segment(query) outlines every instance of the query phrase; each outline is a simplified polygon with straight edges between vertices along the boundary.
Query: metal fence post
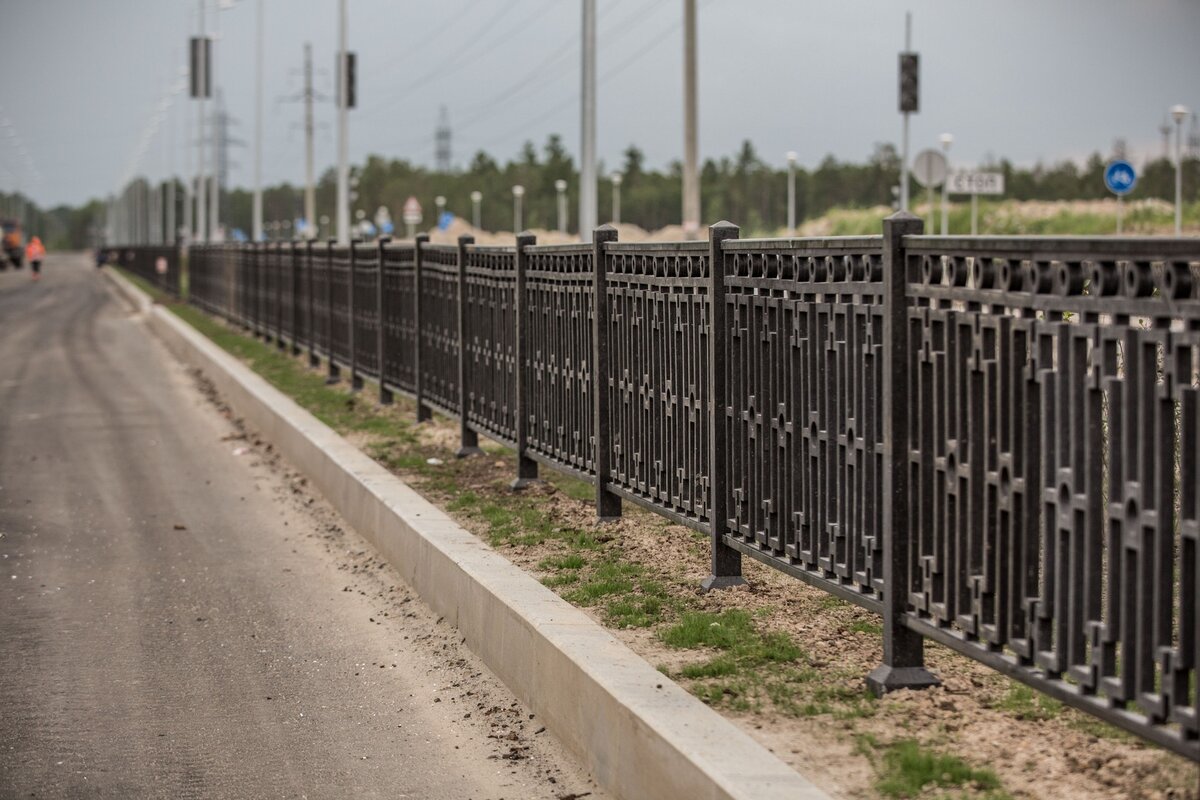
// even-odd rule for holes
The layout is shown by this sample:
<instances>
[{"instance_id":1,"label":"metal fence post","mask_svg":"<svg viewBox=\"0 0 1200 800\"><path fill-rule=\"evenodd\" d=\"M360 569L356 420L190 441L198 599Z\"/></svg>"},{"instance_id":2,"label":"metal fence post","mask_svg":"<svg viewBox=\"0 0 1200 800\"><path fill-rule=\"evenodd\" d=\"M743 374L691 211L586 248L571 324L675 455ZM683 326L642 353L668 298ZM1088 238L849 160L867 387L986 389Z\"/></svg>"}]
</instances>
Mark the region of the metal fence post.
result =
<instances>
[{"instance_id":1,"label":"metal fence post","mask_svg":"<svg viewBox=\"0 0 1200 800\"><path fill-rule=\"evenodd\" d=\"M924 642L922 636L906 627L905 617L910 589L912 531L910 527L910 399L911 395L910 346L907 294L907 271L904 236L922 234L924 224L920 218L903 211L886 218L883 227L883 443L882 508L883 564L883 663L867 676L868 687L876 696L901 688L923 688L940 683L924 666Z\"/></svg>"},{"instance_id":2,"label":"metal fence post","mask_svg":"<svg viewBox=\"0 0 1200 800\"><path fill-rule=\"evenodd\" d=\"M356 246L359 240L351 238L348 245L348 340L350 359L350 366L351 392L359 392L363 387L363 381L358 369L357 338L356 334L357 322L356 315L357 311L356 294L357 287Z\"/></svg>"},{"instance_id":3,"label":"metal fence post","mask_svg":"<svg viewBox=\"0 0 1200 800\"><path fill-rule=\"evenodd\" d=\"M395 401L392 391L387 388L387 366L385 317L387 310L384 298L384 258L386 245L391 241L391 237L384 236L378 239L378 250L375 276L377 325L376 340L377 368L379 383L379 402L383 405L390 405Z\"/></svg>"},{"instance_id":4,"label":"metal fence post","mask_svg":"<svg viewBox=\"0 0 1200 800\"><path fill-rule=\"evenodd\" d=\"M727 505L729 472L728 465L726 408L729 404L726 362L729 351L725 293L723 246L725 240L739 238L740 228L722 220L709 228L709 328L707 357L710 395L708 411L709 443L709 518L711 545L711 574L701 583L704 591L729 588L747 583L742 576L741 552L725 543L724 538L728 516Z\"/></svg>"},{"instance_id":5,"label":"metal fence post","mask_svg":"<svg viewBox=\"0 0 1200 800\"><path fill-rule=\"evenodd\" d=\"M266 342L266 286L269 282L266 273L266 243L254 246L254 285L259 288L254 295L254 335Z\"/></svg>"},{"instance_id":6,"label":"metal fence post","mask_svg":"<svg viewBox=\"0 0 1200 800\"><path fill-rule=\"evenodd\" d=\"M306 316L306 335L308 347L308 356L309 366L313 368L319 367L320 362L316 352L315 293L314 289L313 250L313 242L310 238L304 243L305 274L307 279L306 288L306 302L308 312Z\"/></svg>"},{"instance_id":7,"label":"metal fence post","mask_svg":"<svg viewBox=\"0 0 1200 800\"><path fill-rule=\"evenodd\" d=\"M470 427L468 415L467 364L468 354L467 349L466 324L467 246L474 242L474 237L468 234L459 235L457 246L457 326L459 363L458 364L458 385L460 420L460 447L455 456L460 458L483 453L478 444L478 433Z\"/></svg>"},{"instance_id":8,"label":"metal fence post","mask_svg":"<svg viewBox=\"0 0 1200 800\"><path fill-rule=\"evenodd\" d=\"M282 301L285 291L284 270L283 266L285 247L290 251L290 244L281 242L275 245L274 249L273 270L276 285L275 298L275 336L277 349L282 350L286 347L283 330L283 310ZM290 258L288 273L290 278ZM291 292L291 286L287 291Z\"/></svg>"},{"instance_id":9,"label":"metal fence post","mask_svg":"<svg viewBox=\"0 0 1200 800\"><path fill-rule=\"evenodd\" d=\"M329 238L327 242L325 267L326 281L326 318L325 322L327 367L327 384L337 383L340 379L340 367L335 363L333 335L333 249L338 241L334 238Z\"/></svg>"},{"instance_id":10,"label":"metal fence post","mask_svg":"<svg viewBox=\"0 0 1200 800\"><path fill-rule=\"evenodd\" d=\"M423 346L421 297L422 271L422 256L423 246L429 242L429 234L421 233L416 236L414 242L414 284L413 288L414 342L414 390L416 405L416 418L418 423L431 419L432 411L423 401L424 395L422 367L423 362L422 355Z\"/></svg>"},{"instance_id":11,"label":"metal fence post","mask_svg":"<svg viewBox=\"0 0 1200 800\"><path fill-rule=\"evenodd\" d=\"M293 241L288 246L291 281L291 293L292 297L290 323L291 334L290 339L290 353L294 356L301 354L299 325L300 313L300 279L299 254L302 243Z\"/></svg>"},{"instance_id":12,"label":"metal fence post","mask_svg":"<svg viewBox=\"0 0 1200 800\"><path fill-rule=\"evenodd\" d=\"M593 344L592 385L594 421L594 463L596 475L596 502L598 518L602 521L619 519L622 512L621 497L607 489L610 474L612 423L609 405L610 358L608 344L609 315L608 310L605 243L617 240L618 232L612 225L606 224L593 230L593 265L594 269L593 288Z\"/></svg>"},{"instance_id":13,"label":"metal fence post","mask_svg":"<svg viewBox=\"0 0 1200 800\"><path fill-rule=\"evenodd\" d=\"M517 453L517 476L511 484L512 489L517 490L525 488L538 479L538 463L526 455L527 443L528 414L526 406L525 363L527 359L526 337L527 333L525 288L526 284L527 257L525 247L534 245L537 239L532 233L524 232L516 236L514 263L514 308L515 330L514 342L515 354L515 426Z\"/></svg>"}]
</instances>

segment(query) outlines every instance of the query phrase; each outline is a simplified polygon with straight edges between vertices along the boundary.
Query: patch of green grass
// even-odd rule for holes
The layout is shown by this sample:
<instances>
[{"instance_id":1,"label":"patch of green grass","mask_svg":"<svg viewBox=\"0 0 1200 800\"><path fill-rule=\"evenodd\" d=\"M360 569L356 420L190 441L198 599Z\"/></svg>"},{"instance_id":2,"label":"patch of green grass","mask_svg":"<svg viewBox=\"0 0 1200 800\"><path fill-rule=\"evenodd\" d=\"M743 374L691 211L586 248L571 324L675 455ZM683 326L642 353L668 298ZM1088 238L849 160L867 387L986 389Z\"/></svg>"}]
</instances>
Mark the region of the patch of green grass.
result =
<instances>
[{"instance_id":1,"label":"patch of green grass","mask_svg":"<svg viewBox=\"0 0 1200 800\"><path fill-rule=\"evenodd\" d=\"M545 480L561 492L572 499L581 502L594 503L596 498L596 490L593 485L581 480L563 475L546 475Z\"/></svg>"},{"instance_id":2,"label":"patch of green grass","mask_svg":"<svg viewBox=\"0 0 1200 800\"><path fill-rule=\"evenodd\" d=\"M576 553L570 553L570 554L543 559L538 565L539 569L546 570L577 570L585 566L587 562L583 556Z\"/></svg>"},{"instance_id":3,"label":"patch of green grass","mask_svg":"<svg viewBox=\"0 0 1200 800\"><path fill-rule=\"evenodd\" d=\"M633 564L614 561L607 561L598 565L592 573L574 590L563 597L576 605L591 606L601 599L613 595L626 595L634 590L633 578L641 574L641 568Z\"/></svg>"},{"instance_id":4,"label":"patch of green grass","mask_svg":"<svg viewBox=\"0 0 1200 800\"><path fill-rule=\"evenodd\" d=\"M867 620L854 620L849 626L850 631L870 634L875 635L882 635L883 631L883 627L881 623L873 619Z\"/></svg>"},{"instance_id":5,"label":"patch of green grass","mask_svg":"<svg viewBox=\"0 0 1200 800\"><path fill-rule=\"evenodd\" d=\"M746 666L775 662L788 662L800 658L803 652L786 634L778 633L760 634L753 625L751 615L742 610L730 610L717 614L702 612L684 612L680 622L663 632L661 638L667 645L678 648L695 648L708 647L729 652Z\"/></svg>"},{"instance_id":6,"label":"patch of green grass","mask_svg":"<svg viewBox=\"0 0 1200 800\"><path fill-rule=\"evenodd\" d=\"M693 679L723 677L737 673L739 669L738 664L728 656L722 655L701 664L684 666L679 672L683 677Z\"/></svg>"},{"instance_id":7,"label":"patch of green grass","mask_svg":"<svg viewBox=\"0 0 1200 800\"><path fill-rule=\"evenodd\" d=\"M1061 702L1034 690L1024 684L1014 683L1009 688L1004 697L995 704L995 708L1010 714L1021 720L1046 720L1056 718L1061 714L1063 707Z\"/></svg>"},{"instance_id":8,"label":"patch of green grass","mask_svg":"<svg viewBox=\"0 0 1200 800\"><path fill-rule=\"evenodd\" d=\"M915 740L901 740L890 745L884 753L882 767L876 788L883 796L898 798L916 798L927 787L946 789L963 788L992 792L991 797L995 800L1008 796L1000 792L1000 781L992 770L974 768L956 756L937 752L925 748Z\"/></svg>"},{"instance_id":9,"label":"patch of green grass","mask_svg":"<svg viewBox=\"0 0 1200 800\"><path fill-rule=\"evenodd\" d=\"M605 609L605 615L608 622L618 628L643 627L648 627L660 621L664 606L663 599L651 596L632 599L623 599L610 602Z\"/></svg>"},{"instance_id":10,"label":"patch of green grass","mask_svg":"<svg viewBox=\"0 0 1200 800\"><path fill-rule=\"evenodd\" d=\"M542 583L549 588L555 588L574 584L579 581L579 575L578 571L572 570L567 570L542 579Z\"/></svg>"}]
</instances>

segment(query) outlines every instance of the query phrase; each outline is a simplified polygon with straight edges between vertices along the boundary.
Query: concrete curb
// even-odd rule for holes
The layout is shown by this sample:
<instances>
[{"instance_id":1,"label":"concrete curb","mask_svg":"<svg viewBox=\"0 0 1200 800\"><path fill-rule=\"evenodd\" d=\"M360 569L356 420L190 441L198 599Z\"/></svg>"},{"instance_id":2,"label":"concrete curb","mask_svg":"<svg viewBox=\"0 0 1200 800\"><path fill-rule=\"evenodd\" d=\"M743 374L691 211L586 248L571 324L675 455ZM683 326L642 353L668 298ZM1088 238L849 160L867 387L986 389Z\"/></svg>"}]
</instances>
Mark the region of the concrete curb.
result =
<instances>
[{"instance_id":1,"label":"concrete curb","mask_svg":"<svg viewBox=\"0 0 1200 800\"><path fill-rule=\"evenodd\" d=\"M397 478L200 333L149 298L121 275L105 270L117 290L146 315L147 323L177 358L203 371L228 403L307 476L358 532L370 541L431 608L460 630L467 644L526 705L571 749L605 789L627 800L646 798L773 800L824 800L828 796L732 724L660 673L595 622L473 536Z\"/></svg>"}]
</instances>

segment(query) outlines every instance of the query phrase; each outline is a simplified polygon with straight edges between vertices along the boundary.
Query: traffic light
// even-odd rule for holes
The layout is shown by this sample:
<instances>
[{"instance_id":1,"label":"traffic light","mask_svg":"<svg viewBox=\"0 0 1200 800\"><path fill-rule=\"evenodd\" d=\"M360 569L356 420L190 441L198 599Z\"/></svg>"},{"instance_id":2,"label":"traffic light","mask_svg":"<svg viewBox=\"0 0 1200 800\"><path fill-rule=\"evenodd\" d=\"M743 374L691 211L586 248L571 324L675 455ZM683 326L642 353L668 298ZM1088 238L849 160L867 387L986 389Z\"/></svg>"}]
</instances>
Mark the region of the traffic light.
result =
<instances>
[{"instance_id":1,"label":"traffic light","mask_svg":"<svg viewBox=\"0 0 1200 800\"><path fill-rule=\"evenodd\" d=\"M917 53L906 52L899 55L900 61L899 88L899 107L901 112L917 112L919 108L919 57Z\"/></svg>"},{"instance_id":2,"label":"traffic light","mask_svg":"<svg viewBox=\"0 0 1200 800\"><path fill-rule=\"evenodd\" d=\"M190 65L190 97L203 99L211 97L211 39L204 37L192 37L189 41Z\"/></svg>"},{"instance_id":3,"label":"traffic light","mask_svg":"<svg viewBox=\"0 0 1200 800\"><path fill-rule=\"evenodd\" d=\"M345 52L339 60L338 79L338 87L339 103L343 102L341 95L343 87L341 79L343 65L344 65L346 78L345 87L346 94L343 107L348 109L356 107L356 54L352 52Z\"/></svg>"}]
</instances>

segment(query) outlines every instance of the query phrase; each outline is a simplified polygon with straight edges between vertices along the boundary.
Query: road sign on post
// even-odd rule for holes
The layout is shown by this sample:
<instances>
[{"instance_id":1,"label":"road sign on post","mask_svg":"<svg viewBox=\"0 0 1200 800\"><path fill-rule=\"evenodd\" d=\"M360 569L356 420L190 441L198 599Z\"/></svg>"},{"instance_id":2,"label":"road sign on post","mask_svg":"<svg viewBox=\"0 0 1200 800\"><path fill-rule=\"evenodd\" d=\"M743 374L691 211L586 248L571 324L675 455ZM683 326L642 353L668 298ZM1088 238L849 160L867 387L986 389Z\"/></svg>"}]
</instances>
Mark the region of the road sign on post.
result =
<instances>
[{"instance_id":1,"label":"road sign on post","mask_svg":"<svg viewBox=\"0 0 1200 800\"><path fill-rule=\"evenodd\" d=\"M1117 196L1116 233L1122 234L1123 197L1135 188L1137 180L1137 173L1132 164L1122 159L1117 159L1107 163L1104 174L1104 180L1106 188Z\"/></svg>"},{"instance_id":2,"label":"road sign on post","mask_svg":"<svg viewBox=\"0 0 1200 800\"><path fill-rule=\"evenodd\" d=\"M981 172L959 171L950 174L947 185L948 193L952 194L991 195L1002 195L1004 191L1004 173L992 172Z\"/></svg>"},{"instance_id":3,"label":"road sign on post","mask_svg":"<svg viewBox=\"0 0 1200 800\"><path fill-rule=\"evenodd\" d=\"M926 149L917 154L913 164L912 175L918 184L927 188L927 195L930 215L929 226L932 231L933 225L933 213L934 205L933 190L942 184L946 177L947 169L947 159L943 153L932 149Z\"/></svg>"},{"instance_id":4,"label":"road sign on post","mask_svg":"<svg viewBox=\"0 0 1200 800\"><path fill-rule=\"evenodd\" d=\"M415 196L410 196L406 201L403 207L402 212L403 220L408 229L408 235L410 239L414 235L415 226L420 224L423 218L422 213L422 208Z\"/></svg>"},{"instance_id":5,"label":"road sign on post","mask_svg":"<svg viewBox=\"0 0 1200 800\"><path fill-rule=\"evenodd\" d=\"M932 149L926 149L917 154L914 160L912 173L915 180L921 185L928 188L934 188L940 185L946 177L947 169L947 161L943 153Z\"/></svg>"},{"instance_id":6,"label":"road sign on post","mask_svg":"<svg viewBox=\"0 0 1200 800\"><path fill-rule=\"evenodd\" d=\"M950 175L947 181L947 189L949 194L969 194L971 198L971 235L977 235L978 229L978 195L1002 195L1004 191L1004 173L990 172L979 172L959 171Z\"/></svg>"},{"instance_id":7,"label":"road sign on post","mask_svg":"<svg viewBox=\"0 0 1200 800\"><path fill-rule=\"evenodd\" d=\"M1129 193L1135 188L1137 179L1136 169L1126 160L1114 160L1107 164L1104 174L1104 181L1107 189L1118 196L1122 196Z\"/></svg>"}]
</instances>

